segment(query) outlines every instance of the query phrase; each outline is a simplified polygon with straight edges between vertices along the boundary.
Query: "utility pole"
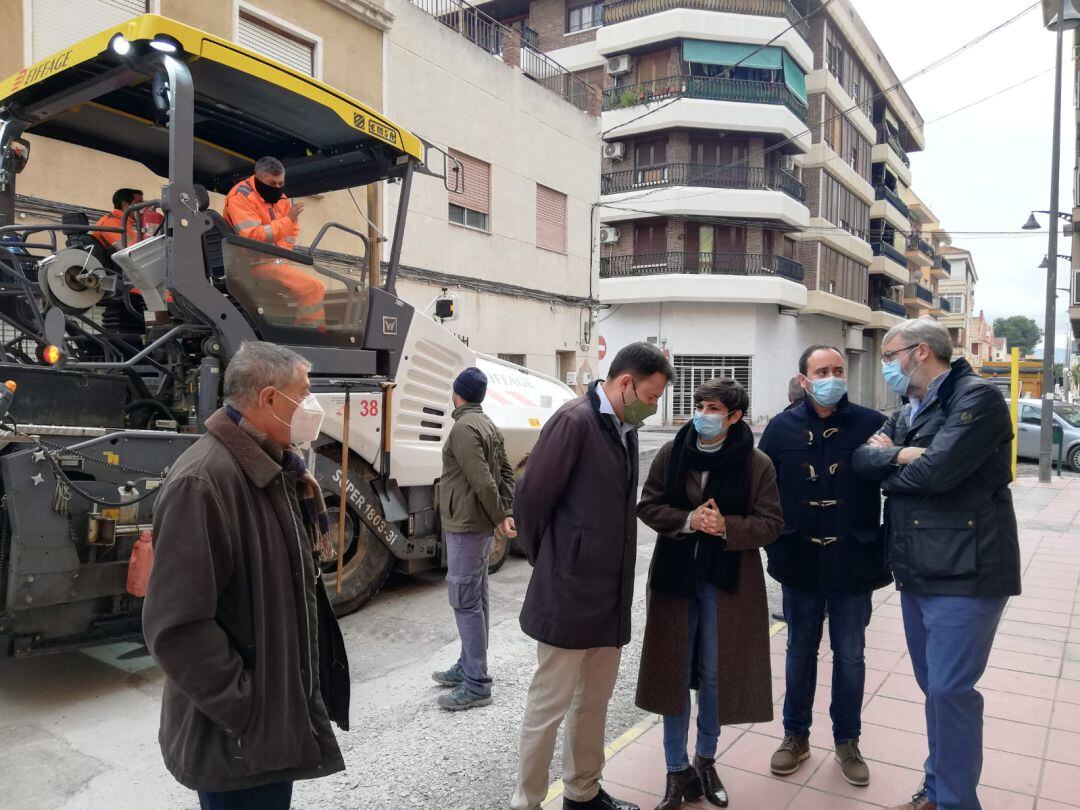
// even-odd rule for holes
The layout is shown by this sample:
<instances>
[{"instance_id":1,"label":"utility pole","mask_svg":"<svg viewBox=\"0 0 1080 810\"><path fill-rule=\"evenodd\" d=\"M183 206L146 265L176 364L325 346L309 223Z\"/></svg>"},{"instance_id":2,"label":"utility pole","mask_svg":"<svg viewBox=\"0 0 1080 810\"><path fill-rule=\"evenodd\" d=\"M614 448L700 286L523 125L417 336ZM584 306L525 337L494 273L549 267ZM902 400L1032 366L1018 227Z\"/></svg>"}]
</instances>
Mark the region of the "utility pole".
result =
<instances>
[{"instance_id":1,"label":"utility pole","mask_svg":"<svg viewBox=\"0 0 1080 810\"><path fill-rule=\"evenodd\" d=\"M1043 385L1040 427L1039 478L1040 483L1050 483L1051 479L1056 315L1056 278L1058 249L1060 173L1061 123L1061 101L1066 0L1059 0L1056 30L1054 100L1053 111L1051 196L1050 207L1052 219L1049 230L1048 243L1048 262L1046 284L1046 306L1044 332Z\"/></svg>"}]
</instances>

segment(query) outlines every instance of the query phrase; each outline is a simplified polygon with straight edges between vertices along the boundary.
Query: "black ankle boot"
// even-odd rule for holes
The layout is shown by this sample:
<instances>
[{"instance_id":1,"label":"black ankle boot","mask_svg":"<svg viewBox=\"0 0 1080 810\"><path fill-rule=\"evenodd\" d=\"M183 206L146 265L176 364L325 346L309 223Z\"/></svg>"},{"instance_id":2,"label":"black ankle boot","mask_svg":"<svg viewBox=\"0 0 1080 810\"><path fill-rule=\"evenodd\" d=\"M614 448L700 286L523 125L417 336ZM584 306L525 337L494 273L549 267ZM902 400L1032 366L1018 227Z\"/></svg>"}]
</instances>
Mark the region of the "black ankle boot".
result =
<instances>
[{"instance_id":1,"label":"black ankle boot","mask_svg":"<svg viewBox=\"0 0 1080 810\"><path fill-rule=\"evenodd\" d=\"M656 810L675 810L680 807L683 801L693 801L702 795L702 790L698 775L693 767L688 767L683 770L667 774L666 787L665 793L661 803L657 805Z\"/></svg>"},{"instance_id":2,"label":"black ankle boot","mask_svg":"<svg viewBox=\"0 0 1080 810\"><path fill-rule=\"evenodd\" d=\"M708 759L695 755L692 768L698 777L705 799L711 804L718 807L728 807L728 794L715 769L715 759Z\"/></svg>"}]
</instances>

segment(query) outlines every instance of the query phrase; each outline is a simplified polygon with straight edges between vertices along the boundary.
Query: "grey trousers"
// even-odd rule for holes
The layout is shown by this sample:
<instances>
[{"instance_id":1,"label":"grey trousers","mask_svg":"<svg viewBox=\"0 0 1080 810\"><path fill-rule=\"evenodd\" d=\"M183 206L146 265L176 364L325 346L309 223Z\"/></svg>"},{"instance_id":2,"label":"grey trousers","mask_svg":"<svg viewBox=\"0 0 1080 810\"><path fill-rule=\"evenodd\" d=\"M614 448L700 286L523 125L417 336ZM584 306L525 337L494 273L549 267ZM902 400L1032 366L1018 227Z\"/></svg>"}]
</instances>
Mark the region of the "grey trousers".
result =
<instances>
[{"instance_id":1,"label":"grey trousers","mask_svg":"<svg viewBox=\"0 0 1080 810\"><path fill-rule=\"evenodd\" d=\"M491 691L491 680L487 671L487 652L490 622L488 560L493 548L494 538L492 533L464 533L444 532L447 555L447 576L449 602L454 611L461 643L460 664L464 673L464 685L476 694L489 695Z\"/></svg>"}]
</instances>

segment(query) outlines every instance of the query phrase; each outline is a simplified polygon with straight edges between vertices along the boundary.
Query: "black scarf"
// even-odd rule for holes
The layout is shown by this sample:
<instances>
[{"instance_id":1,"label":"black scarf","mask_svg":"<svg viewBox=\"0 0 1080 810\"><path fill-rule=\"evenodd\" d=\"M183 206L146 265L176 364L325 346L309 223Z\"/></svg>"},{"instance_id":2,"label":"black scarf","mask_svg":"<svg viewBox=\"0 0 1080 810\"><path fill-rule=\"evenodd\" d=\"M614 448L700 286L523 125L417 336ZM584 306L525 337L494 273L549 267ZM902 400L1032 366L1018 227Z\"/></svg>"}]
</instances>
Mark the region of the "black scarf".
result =
<instances>
[{"instance_id":1,"label":"black scarf","mask_svg":"<svg viewBox=\"0 0 1080 810\"><path fill-rule=\"evenodd\" d=\"M740 421L729 428L721 450L709 453L697 449L698 435L691 422L686 424L675 437L668 464L665 485L665 498L668 504L679 509L691 510L712 498L722 515L747 515L751 512L749 461L754 446L752 433L747 425ZM724 540L700 531L678 538L659 535L652 565L650 588L655 591L689 598L696 596L697 582L707 582L726 592L736 591L739 581L740 553L726 550ZM686 488L686 480L690 470L707 471L709 476L700 503L691 503Z\"/></svg>"}]
</instances>

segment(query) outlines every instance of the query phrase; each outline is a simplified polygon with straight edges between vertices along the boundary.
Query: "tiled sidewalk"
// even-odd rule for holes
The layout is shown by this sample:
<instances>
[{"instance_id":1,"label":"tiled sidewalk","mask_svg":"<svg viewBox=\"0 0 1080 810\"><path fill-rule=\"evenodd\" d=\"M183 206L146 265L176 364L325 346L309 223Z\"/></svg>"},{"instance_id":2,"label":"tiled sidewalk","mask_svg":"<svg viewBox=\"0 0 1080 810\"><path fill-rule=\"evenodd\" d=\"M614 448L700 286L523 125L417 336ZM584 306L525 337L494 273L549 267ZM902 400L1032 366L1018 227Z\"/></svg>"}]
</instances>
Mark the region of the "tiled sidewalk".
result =
<instances>
[{"instance_id":1,"label":"tiled sidewalk","mask_svg":"<svg viewBox=\"0 0 1080 810\"><path fill-rule=\"evenodd\" d=\"M980 797L985 810L1055 810L1080 806L1080 479L1056 479L1047 486L1020 479L1013 488L1020 528L1024 595L1012 599L1006 609L980 690L985 698L985 757ZM731 807L758 810L852 810L895 805L907 800L919 785L926 751L922 697L912 673L904 639L898 594L890 589L875 593L875 610L867 635L867 679L861 748L873 771L869 787L851 787L842 779L832 753L828 710L831 674L826 640L820 664L811 758L790 778L770 776L767 762L781 737L780 709L782 705L785 633L780 625L773 639L773 692L778 702L773 723L723 729L717 767L731 797ZM654 808L664 788L662 730L655 716L619 742L605 769L605 785L614 796L639 802L643 810ZM683 807L708 808L701 800ZM561 798L547 806L561 807Z\"/></svg>"}]
</instances>

